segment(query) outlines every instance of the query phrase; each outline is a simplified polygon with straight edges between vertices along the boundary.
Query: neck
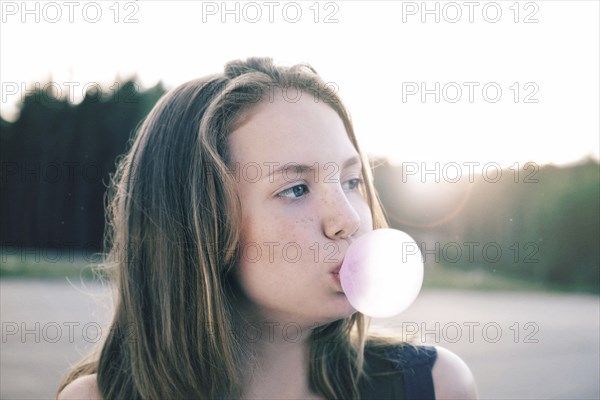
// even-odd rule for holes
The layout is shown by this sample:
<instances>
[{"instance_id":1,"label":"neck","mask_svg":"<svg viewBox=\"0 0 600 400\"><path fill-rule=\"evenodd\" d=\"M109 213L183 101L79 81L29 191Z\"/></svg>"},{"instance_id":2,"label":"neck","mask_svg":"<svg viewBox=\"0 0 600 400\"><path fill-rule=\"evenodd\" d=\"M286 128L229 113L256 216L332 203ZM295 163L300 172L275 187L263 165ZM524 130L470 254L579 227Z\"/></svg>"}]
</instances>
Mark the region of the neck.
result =
<instances>
[{"instance_id":1,"label":"neck","mask_svg":"<svg viewBox=\"0 0 600 400\"><path fill-rule=\"evenodd\" d=\"M236 330L239 338L250 352L243 369L243 389L242 398L289 399L318 399L318 395L310 391L309 363L312 326L287 320L284 316L267 316L249 312L239 321Z\"/></svg>"},{"instance_id":2,"label":"neck","mask_svg":"<svg viewBox=\"0 0 600 400\"><path fill-rule=\"evenodd\" d=\"M262 332L261 338L251 345L252 358L248 360L247 366L245 369L243 398L280 399L315 399L319 397L310 390L309 364L310 348L310 341L307 336L295 342L281 339L280 332L286 332L276 325L270 332Z\"/></svg>"}]
</instances>

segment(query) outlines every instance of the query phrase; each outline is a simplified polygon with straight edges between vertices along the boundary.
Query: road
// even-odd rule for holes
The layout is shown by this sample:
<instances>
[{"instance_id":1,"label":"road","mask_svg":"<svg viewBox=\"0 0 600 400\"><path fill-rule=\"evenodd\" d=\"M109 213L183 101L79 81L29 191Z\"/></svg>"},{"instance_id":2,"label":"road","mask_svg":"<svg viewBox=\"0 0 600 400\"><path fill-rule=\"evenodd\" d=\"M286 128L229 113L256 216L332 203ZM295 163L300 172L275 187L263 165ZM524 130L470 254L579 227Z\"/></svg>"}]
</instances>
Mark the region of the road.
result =
<instances>
[{"instance_id":1,"label":"road","mask_svg":"<svg viewBox=\"0 0 600 400\"><path fill-rule=\"evenodd\" d=\"M385 329L395 335L402 334L427 343L446 347L464 359L475 375L481 399L600 399L599 377L600 373L600 301L598 296L576 294L460 291L429 289L422 292L413 306L399 317L373 320L372 329ZM110 318L111 312L110 290L97 284L61 281L10 280L0 280L0 318L2 325L2 341L0 345L0 398L5 399L40 399L53 398L59 380L69 366L94 345Z\"/></svg>"}]
</instances>

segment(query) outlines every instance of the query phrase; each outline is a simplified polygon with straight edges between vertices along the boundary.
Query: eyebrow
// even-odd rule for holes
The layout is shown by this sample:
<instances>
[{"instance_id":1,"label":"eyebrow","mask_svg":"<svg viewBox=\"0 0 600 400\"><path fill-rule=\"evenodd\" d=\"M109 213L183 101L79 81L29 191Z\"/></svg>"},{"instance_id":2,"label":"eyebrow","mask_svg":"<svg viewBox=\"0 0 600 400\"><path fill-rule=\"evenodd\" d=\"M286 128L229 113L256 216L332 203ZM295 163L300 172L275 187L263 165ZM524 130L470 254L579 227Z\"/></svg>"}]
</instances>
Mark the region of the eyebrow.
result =
<instances>
[{"instance_id":1,"label":"eyebrow","mask_svg":"<svg viewBox=\"0 0 600 400\"><path fill-rule=\"evenodd\" d=\"M273 171L262 178L261 179L269 178L270 177L281 172L293 170L296 174L300 173L302 174L310 171L314 171L314 165L319 163L317 162L312 165L292 163L287 163L279 167L274 169ZM358 164L362 166L362 163L359 156L353 156L342 163L341 170L351 166Z\"/></svg>"}]
</instances>

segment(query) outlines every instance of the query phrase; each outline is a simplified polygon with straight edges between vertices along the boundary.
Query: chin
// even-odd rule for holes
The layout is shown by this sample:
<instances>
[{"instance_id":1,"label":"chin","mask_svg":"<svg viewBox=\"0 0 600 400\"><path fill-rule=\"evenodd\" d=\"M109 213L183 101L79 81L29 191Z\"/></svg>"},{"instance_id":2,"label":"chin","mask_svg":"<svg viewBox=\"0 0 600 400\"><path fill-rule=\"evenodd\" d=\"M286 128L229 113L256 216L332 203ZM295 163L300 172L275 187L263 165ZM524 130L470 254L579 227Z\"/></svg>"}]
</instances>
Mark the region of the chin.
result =
<instances>
[{"instance_id":1,"label":"chin","mask_svg":"<svg viewBox=\"0 0 600 400\"><path fill-rule=\"evenodd\" d=\"M335 309L331 310L328 317L324 318L324 323L329 323L337 320L344 319L350 317L356 313L357 313L357 310L353 308L344 296L344 300L338 304L335 305Z\"/></svg>"}]
</instances>

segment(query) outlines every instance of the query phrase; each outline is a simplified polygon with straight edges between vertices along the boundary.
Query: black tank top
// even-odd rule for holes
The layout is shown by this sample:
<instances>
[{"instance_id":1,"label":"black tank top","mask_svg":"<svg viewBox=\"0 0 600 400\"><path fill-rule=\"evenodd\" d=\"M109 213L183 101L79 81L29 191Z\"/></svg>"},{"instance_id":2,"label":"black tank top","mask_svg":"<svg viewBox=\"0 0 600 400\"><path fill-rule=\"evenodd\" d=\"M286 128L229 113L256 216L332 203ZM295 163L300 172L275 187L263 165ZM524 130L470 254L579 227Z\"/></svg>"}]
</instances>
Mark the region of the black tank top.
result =
<instances>
[{"instance_id":1,"label":"black tank top","mask_svg":"<svg viewBox=\"0 0 600 400\"><path fill-rule=\"evenodd\" d=\"M406 400L435 400L435 395L432 374L432 368L437 357L436 348L428 346L415 346L408 344L401 344L378 349L365 350L366 369L370 372L371 379L363 379L359 384L361 399L367 400L399 399Z\"/></svg>"}]
</instances>

